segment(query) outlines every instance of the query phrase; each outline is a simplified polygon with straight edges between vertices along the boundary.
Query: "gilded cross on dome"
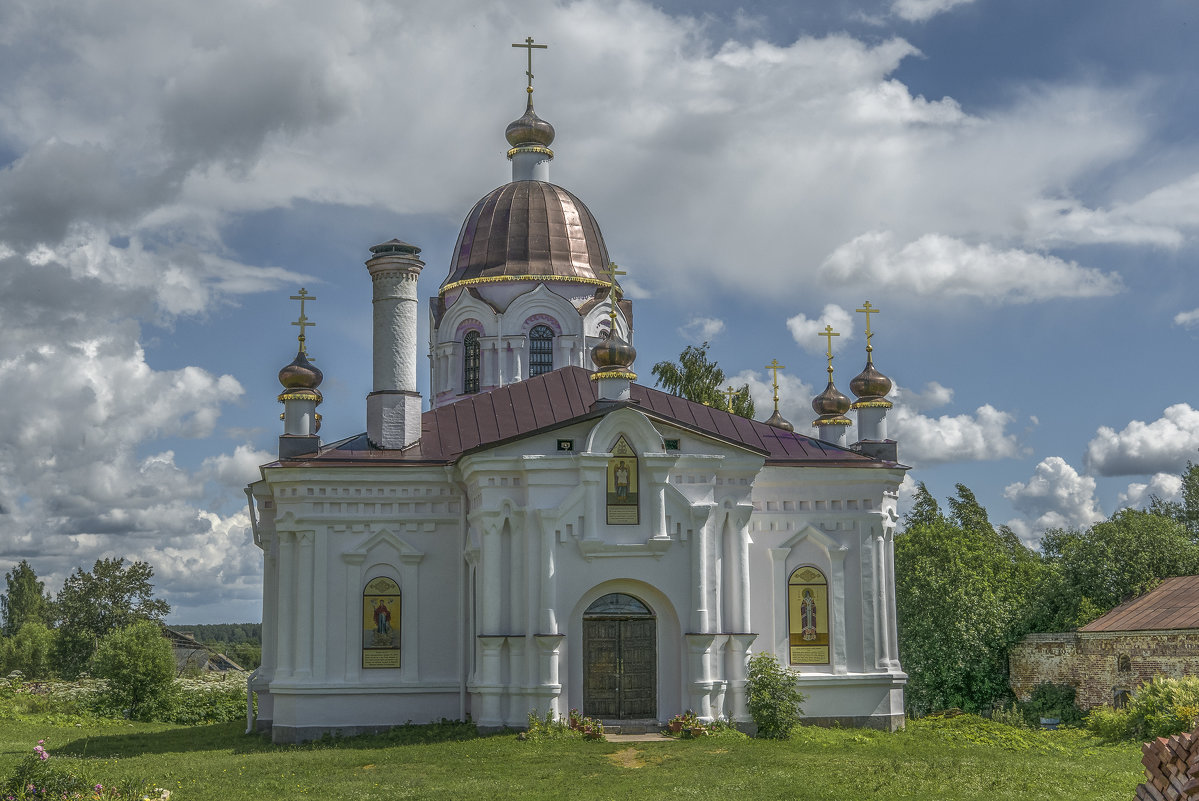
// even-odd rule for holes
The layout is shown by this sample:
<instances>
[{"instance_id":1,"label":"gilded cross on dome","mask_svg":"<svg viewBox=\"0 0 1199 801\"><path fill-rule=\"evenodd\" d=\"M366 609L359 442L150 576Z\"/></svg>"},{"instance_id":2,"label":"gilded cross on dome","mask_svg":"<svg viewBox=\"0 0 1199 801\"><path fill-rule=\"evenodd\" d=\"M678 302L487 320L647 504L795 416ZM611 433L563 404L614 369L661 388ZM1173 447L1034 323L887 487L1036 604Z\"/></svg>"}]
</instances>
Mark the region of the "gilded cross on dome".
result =
<instances>
[{"instance_id":1,"label":"gilded cross on dome","mask_svg":"<svg viewBox=\"0 0 1199 801\"><path fill-rule=\"evenodd\" d=\"M785 366L779 364L776 359L772 359L771 364L767 365L764 369L773 371L773 395L774 409L777 414L778 410L778 399L779 401L778 390L779 386L778 381L778 371L785 369Z\"/></svg>"},{"instance_id":2,"label":"gilded cross on dome","mask_svg":"<svg viewBox=\"0 0 1199 801\"><path fill-rule=\"evenodd\" d=\"M527 49L528 55L528 67L526 73L528 79L527 92L531 95L533 92L532 81L534 76L532 70L532 49L547 49L549 45L539 44L535 44L533 37L527 37L524 43L515 43L510 46L517 48L523 48Z\"/></svg>"},{"instance_id":3,"label":"gilded cross on dome","mask_svg":"<svg viewBox=\"0 0 1199 801\"><path fill-rule=\"evenodd\" d=\"M738 390L734 389L732 386L728 386L721 394L726 395L726 409L729 413L733 413L733 398L738 394Z\"/></svg>"},{"instance_id":4,"label":"gilded cross on dome","mask_svg":"<svg viewBox=\"0 0 1199 801\"><path fill-rule=\"evenodd\" d=\"M871 314L879 313L879 310L868 301L866 301L863 308L856 309L855 311L866 315L866 348L868 355L872 352L871 338L872 334L870 319Z\"/></svg>"},{"instance_id":5,"label":"gilded cross on dome","mask_svg":"<svg viewBox=\"0 0 1199 801\"><path fill-rule=\"evenodd\" d=\"M298 339L299 343L299 352L307 356L306 345L305 328L317 325L307 319L305 312L305 305L306 301L315 300L316 297L307 293L306 289L302 287L298 295L289 297L289 299L300 301L300 314L298 320L291 323L292 325L299 326L300 332Z\"/></svg>"},{"instance_id":6,"label":"gilded cross on dome","mask_svg":"<svg viewBox=\"0 0 1199 801\"><path fill-rule=\"evenodd\" d=\"M833 358L832 345L832 337L841 335L833 330L831 325L826 324L825 330L817 335L827 338L827 348L828 370L830 377L833 371L832 362Z\"/></svg>"},{"instance_id":7,"label":"gilded cross on dome","mask_svg":"<svg viewBox=\"0 0 1199 801\"><path fill-rule=\"evenodd\" d=\"M615 292L617 285L616 277L622 275L627 275L627 271L622 270L613 262L609 262L607 268L598 271L608 279L610 307L609 316L612 327L610 330L615 331L614 323L617 316L615 308Z\"/></svg>"}]
</instances>

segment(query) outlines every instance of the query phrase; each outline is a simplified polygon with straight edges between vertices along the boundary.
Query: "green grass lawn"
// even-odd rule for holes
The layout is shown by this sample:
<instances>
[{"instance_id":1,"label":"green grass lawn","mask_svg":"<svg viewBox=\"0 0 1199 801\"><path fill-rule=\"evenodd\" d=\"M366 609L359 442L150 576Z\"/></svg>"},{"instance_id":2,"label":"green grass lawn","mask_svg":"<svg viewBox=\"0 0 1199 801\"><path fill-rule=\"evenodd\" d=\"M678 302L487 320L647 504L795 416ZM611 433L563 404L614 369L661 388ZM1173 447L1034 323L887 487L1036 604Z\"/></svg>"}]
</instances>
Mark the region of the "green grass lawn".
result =
<instances>
[{"instance_id":1,"label":"green grass lawn","mask_svg":"<svg viewBox=\"0 0 1199 801\"><path fill-rule=\"evenodd\" d=\"M675 742L623 744L560 740L522 743L513 735L478 737L449 727L429 738L442 742L404 742L406 734L372 736L294 746L273 746L264 737L242 735L243 723L195 726L87 721L78 725L60 715L40 721L27 716L0 720L0 778L42 738L54 756L81 756L97 760L96 771L112 778L136 776L173 791L172 801L298 799L584 799L829 799L1075 799L1129 801L1141 779L1140 750L1136 744L1105 745L1079 731L1031 732L970 717L916 721L897 734L805 728L792 741L776 742L725 735Z\"/></svg>"}]
</instances>

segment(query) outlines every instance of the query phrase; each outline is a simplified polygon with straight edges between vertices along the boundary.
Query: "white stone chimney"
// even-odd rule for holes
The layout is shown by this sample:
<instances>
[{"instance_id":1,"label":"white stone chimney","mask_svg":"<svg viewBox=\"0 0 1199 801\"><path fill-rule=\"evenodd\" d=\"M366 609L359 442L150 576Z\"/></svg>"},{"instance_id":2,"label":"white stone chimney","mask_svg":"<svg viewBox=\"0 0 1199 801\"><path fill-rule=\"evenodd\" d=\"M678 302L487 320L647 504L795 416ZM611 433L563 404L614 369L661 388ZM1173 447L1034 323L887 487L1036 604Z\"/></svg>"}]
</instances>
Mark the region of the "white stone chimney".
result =
<instances>
[{"instance_id":1,"label":"white stone chimney","mask_svg":"<svg viewBox=\"0 0 1199 801\"><path fill-rule=\"evenodd\" d=\"M387 449L405 448L420 440L422 399L417 390L417 281L425 263L418 258L421 249L396 239L371 247L373 255L366 263L373 285L373 391L367 396L367 435L372 445Z\"/></svg>"}]
</instances>

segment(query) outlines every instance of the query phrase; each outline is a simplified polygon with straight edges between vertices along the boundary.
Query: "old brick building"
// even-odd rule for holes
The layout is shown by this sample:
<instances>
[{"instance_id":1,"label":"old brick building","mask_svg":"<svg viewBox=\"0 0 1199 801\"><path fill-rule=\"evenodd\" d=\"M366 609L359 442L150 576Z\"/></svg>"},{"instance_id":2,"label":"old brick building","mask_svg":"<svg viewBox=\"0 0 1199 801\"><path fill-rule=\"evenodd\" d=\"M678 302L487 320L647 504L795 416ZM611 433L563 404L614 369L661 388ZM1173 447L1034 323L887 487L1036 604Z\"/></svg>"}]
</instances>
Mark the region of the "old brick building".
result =
<instances>
[{"instance_id":1,"label":"old brick building","mask_svg":"<svg viewBox=\"0 0 1199 801\"><path fill-rule=\"evenodd\" d=\"M1140 684L1160 675L1175 677L1199 674L1199 575L1167 579L1153 591L1117 607L1107 614L1074 632L1026 635L1013 649L1009 657L1012 688L1019 699L1027 700L1034 687L1044 681L1075 686L1078 692L1077 703L1083 710L1105 704L1121 705Z\"/></svg>"}]
</instances>

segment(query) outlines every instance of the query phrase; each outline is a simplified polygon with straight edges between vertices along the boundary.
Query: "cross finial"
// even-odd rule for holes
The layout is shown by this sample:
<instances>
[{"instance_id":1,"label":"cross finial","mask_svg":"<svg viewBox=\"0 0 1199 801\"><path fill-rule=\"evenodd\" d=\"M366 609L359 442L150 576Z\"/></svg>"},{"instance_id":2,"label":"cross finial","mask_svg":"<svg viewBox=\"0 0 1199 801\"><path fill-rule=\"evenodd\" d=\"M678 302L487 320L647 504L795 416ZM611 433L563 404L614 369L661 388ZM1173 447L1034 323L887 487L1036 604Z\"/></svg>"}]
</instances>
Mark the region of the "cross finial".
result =
<instances>
[{"instance_id":1,"label":"cross finial","mask_svg":"<svg viewBox=\"0 0 1199 801\"><path fill-rule=\"evenodd\" d=\"M774 409L777 414L778 410L778 403L779 399L778 390L778 371L785 369L785 366L779 364L776 359L772 359L771 363L764 368L773 371L773 395Z\"/></svg>"},{"instance_id":2,"label":"cross finial","mask_svg":"<svg viewBox=\"0 0 1199 801\"><path fill-rule=\"evenodd\" d=\"M547 49L549 45L539 44L535 44L533 37L527 37L524 43L514 43L511 47L518 48L523 48L527 49L528 55L528 65L526 73L528 79L527 90L528 94L532 95L533 91L532 83L534 76L532 70L532 49Z\"/></svg>"},{"instance_id":3,"label":"cross finial","mask_svg":"<svg viewBox=\"0 0 1199 801\"><path fill-rule=\"evenodd\" d=\"M608 278L610 308L609 315L611 326L611 330L615 333L615 320L617 316L615 308L615 293L617 285L616 277L622 275L627 275L627 271L622 270L613 262L609 262L607 268L600 270L600 273Z\"/></svg>"},{"instance_id":4,"label":"cross finial","mask_svg":"<svg viewBox=\"0 0 1199 801\"><path fill-rule=\"evenodd\" d=\"M871 341L872 333L870 319L871 314L879 313L879 310L866 300L863 307L854 311L866 314L866 348L868 356L868 361L871 361L872 346Z\"/></svg>"},{"instance_id":5,"label":"cross finial","mask_svg":"<svg viewBox=\"0 0 1199 801\"><path fill-rule=\"evenodd\" d=\"M299 352L307 356L306 343L305 328L317 325L309 321L305 313L305 305L306 301L315 300L316 297L307 293L306 289L302 287L297 296L289 296L289 299L300 301L300 314L298 320L291 323L292 325L299 326L300 332L298 339L299 343Z\"/></svg>"},{"instance_id":6,"label":"cross finial","mask_svg":"<svg viewBox=\"0 0 1199 801\"><path fill-rule=\"evenodd\" d=\"M826 337L827 341L827 348L828 370L830 377L830 381L833 371L832 362L833 358L832 345L832 337L841 335L833 330L830 324L826 324L825 330L817 335Z\"/></svg>"},{"instance_id":7,"label":"cross finial","mask_svg":"<svg viewBox=\"0 0 1199 801\"><path fill-rule=\"evenodd\" d=\"M732 386L728 386L722 393L726 396L726 409L729 413L733 413L733 398L738 394L738 390L734 389Z\"/></svg>"}]
</instances>

